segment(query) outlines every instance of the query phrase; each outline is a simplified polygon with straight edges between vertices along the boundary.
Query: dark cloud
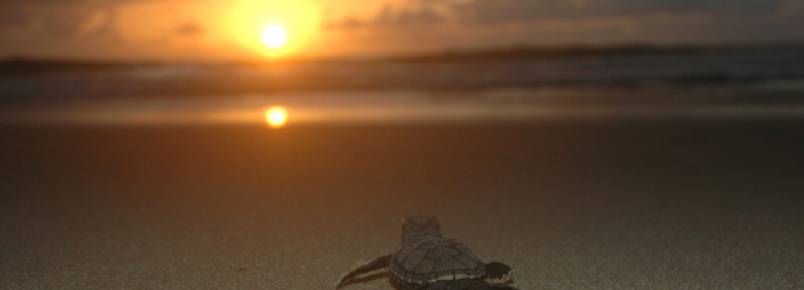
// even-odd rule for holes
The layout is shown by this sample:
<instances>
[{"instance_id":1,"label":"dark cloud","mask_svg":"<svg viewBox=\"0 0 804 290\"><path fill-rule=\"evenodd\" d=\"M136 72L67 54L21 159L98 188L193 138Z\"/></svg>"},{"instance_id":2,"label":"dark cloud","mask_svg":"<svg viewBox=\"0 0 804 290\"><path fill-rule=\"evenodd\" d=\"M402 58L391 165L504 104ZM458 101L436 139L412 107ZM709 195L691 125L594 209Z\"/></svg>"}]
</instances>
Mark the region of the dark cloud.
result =
<instances>
[{"instance_id":1,"label":"dark cloud","mask_svg":"<svg viewBox=\"0 0 804 290\"><path fill-rule=\"evenodd\" d=\"M610 17L637 17L660 14L705 13L715 14L724 13L767 14L778 10L785 0L564 0L560 1L550 0L473 0L469 1L431 0L414 0L403 6L384 6L375 16L363 19L349 16L329 22L329 28L349 29L367 26L401 26L438 24L451 21L467 24L487 24L527 22L545 20L565 20Z\"/></svg>"},{"instance_id":2,"label":"dark cloud","mask_svg":"<svg viewBox=\"0 0 804 290\"><path fill-rule=\"evenodd\" d=\"M563 1L541 0L475 0L473 1L453 4L453 9L461 20L468 22L490 23L499 22L511 22L534 21L548 19L564 19L598 17L627 16L638 16L648 14L669 13L702 12L712 13L742 11L754 13L770 12L775 10L780 4L782 0L573 0Z\"/></svg>"},{"instance_id":3,"label":"dark cloud","mask_svg":"<svg viewBox=\"0 0 804 290\"><path fill-rule=\"evenodd\" d=\"M524 40L534 42L559 37L569 42L583 42L589 40L597 42L655 42L686 43L723 42L804 41L804 1L798 0L577 0L559 1L537 0L476 0L451 5L457 22L476 27L490 27L513 24L541 29L542 35L523 36ZM565 35L555 36L560 33Z\"/></svg>"},{"instance_id":4,"label":"dark cloud","mask_svg":"<svg viewBox=\"0 0 804 290\"><path fill-rule=\"evenodd\" d=\"M366 18L346 17L330 23L330 28L349 29L368 27L386 28L384 33L409 34L423 35L423 30L432 31L438 27L461 27L474 37L466 37L458 35L443 35L441 42L456 45L455 39L461 38L470 45L480 40L497 45L503 38L510 42L526 43L631 42L704 42L804 40L804 1L800 0L561 0L470 0L466 1L448 0L412 0L405 6L386 6L372 17Z\"/></svg>"}]
</instances>

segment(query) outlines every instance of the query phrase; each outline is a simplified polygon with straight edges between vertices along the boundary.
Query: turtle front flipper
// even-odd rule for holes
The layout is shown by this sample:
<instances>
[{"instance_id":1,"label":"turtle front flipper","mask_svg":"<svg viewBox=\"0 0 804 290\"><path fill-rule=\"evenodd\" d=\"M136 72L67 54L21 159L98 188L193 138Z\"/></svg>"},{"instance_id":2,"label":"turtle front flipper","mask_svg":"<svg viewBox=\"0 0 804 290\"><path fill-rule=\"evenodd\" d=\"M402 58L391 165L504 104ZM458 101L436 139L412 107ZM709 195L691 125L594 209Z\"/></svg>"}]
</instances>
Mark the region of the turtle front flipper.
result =
<instances>
[{"instance_id":1,"label":"turtle front flipper","mask_svg":"<svg viewBox=\"0 0 804 290\"><path fill-rule=\"evenodd\" d=\"M359 279L358 276L364 274L381 269L386 268L389 264L391 260L391 255L386 255L375 259L363 265L352 271L346 275L341 279L335 289L339 289L345 286L359 282L366 282L374 279ZM377 278L382 277L380 274ZM368 277L373 277L373 275Z\"/></svg>"},{"instance_id":2,"label":"turtle front flipper","mask_svg":"<svg viewBox=\"0 0 804 290\"><path fill-rule=\"evenodd\" d=\"M486 271L486 275L485 280L489 283L493 285L501 285L510 284L513 280L513 272L512 268L508 265L500 262L492 262L485 264Z\"/></svg>"}]
</instances>

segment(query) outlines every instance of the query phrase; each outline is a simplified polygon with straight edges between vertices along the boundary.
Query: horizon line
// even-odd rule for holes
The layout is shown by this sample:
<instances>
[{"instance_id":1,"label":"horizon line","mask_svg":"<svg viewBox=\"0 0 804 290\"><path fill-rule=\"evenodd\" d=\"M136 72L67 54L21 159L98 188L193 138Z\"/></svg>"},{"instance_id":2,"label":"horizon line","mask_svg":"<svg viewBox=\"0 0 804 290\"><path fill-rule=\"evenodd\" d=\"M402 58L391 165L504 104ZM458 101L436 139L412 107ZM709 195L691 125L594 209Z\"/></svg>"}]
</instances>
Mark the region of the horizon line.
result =
<instances>
[{"instance_id":1,"label":"horizon line","mask_svg":"<svg viewBox=\"0 0 804 290\"><path fill-rule=\"evenodd\" d=\"M106 57L73 57L69 56L12 54L0 56L0 65L26 64L31 65L106 66L139 66L185 64L208 65L226 65L318 63L361 62L431 62L468 60L478 56L487 60L517 58L544 58L567 57L586 55L605 55L647 53L700 53L720 51L742 51L762 49L804 48L804 41L781 41L779 42L755 43L725 42L721 43L692 43L660 44L645 42L606 44L586 44L582 43L553 45L520 44L505 46L474 48L468 47L452 48L410 53L393 53L381 55L355 56L344 55L332 56L290 56L278 59L261 59L252 57L239 59L166 59L148 58L137 59Z\"/></svg>"}]
</instances>

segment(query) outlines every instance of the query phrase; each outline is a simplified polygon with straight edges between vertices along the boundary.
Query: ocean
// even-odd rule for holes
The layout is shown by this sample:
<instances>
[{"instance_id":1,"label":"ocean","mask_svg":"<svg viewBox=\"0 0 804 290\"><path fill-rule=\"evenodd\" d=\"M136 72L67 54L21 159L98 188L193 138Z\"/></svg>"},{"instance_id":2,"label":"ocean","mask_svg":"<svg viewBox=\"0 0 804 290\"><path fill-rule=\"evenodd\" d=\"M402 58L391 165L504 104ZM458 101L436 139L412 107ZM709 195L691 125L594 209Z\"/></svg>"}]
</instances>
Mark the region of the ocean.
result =
<instances>
[{"instance_id":1,"label":"ocean","mask_svg":"<svg viewBox=\"0 0 804 290\"><path fill-rule=\"evenodd\" d=\"M0 65L0 117L5 123L74 124L182 124L229 123L246 124L263 122L263 111L270 106L283 106L289 113L289 124L357 122L496 121L560 118L677 117L687 118L804 117L804 49L797 47L759 47L755 48L577 50L568 52L529 50L517 53L442 54L437 56L362 60L339 60L278 63L121 63L9 60Z\"/></svg>"}]
</instances>

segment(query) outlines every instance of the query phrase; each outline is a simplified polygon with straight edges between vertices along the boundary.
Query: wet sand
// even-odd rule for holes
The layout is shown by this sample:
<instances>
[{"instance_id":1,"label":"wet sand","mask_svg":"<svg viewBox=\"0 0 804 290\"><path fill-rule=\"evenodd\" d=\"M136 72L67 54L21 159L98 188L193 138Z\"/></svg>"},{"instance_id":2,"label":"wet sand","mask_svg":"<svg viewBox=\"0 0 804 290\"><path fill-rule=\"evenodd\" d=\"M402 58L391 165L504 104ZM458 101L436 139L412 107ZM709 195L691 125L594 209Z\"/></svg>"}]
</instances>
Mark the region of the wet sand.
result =
<instances>
[{"instance_id":1,"label":"wet sand","mask_svg":"<svg viewBox=\"0 0 804 290\"><path fill-rule=\"evenodd\" d=\"M542 121L536 122L292 127L281 130L245 127L101 128L0 128L0 262L0 289L331 289L340 276L359 262L390 252L399 245L400 218L416 214L438 214L445 235L461 239L483 259L505 261L516 269L516 285L521 289L804 289L804 153L804 131L799 120L706 121L636 120ZM391 289L384 280L349 289Z\"/></svg>"}]
</instances>

